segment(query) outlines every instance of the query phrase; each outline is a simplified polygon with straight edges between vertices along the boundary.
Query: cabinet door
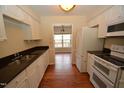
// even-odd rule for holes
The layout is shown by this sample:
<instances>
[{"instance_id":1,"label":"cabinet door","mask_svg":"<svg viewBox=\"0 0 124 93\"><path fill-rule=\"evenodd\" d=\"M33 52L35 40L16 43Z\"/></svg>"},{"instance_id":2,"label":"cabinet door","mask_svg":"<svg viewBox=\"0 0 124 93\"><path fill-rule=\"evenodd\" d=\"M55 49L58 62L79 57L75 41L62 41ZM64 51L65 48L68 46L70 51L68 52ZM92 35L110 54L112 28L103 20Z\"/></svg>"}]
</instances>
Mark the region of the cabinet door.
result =
<instances>
[{"instance_id":1,"label":"cabinet door","mask_svg":"<svg viewBox=\"0 0 124 93\"><path fill-rule=\"evenodd\" d=\"M14 5L5 5L0 7L2 7L2 10L3 14L9 17L19 21L26 24L30 25L31 23L31 19L29 14L27 13L22 9L18 6Z\"/></svg>"},{"instance_id":2,"label":"cabinet door","mask_svg":"<svg viewBox=\"0 0 124 93\"><path fill-rule=\"evenodd\" d=\"M43 64L43 59L42 61L43 56L42 55L35 61L37 61L36 64L36 70L37 78L36 76L37 88L38 86L39 85L44 73Z\"/></svg>"},{"instance_id":3,"label":"cabinet door","mask_svg":"<svg viewBox=\"0 0 124 93\"><path fill-rule=\"evenodd\" d=\"M48 49L44 54L44 60L45 64L44 62L45 69L46 71L46 69L49 64L49 60Z\"/></svg>"},{"instance_id":4,"label":"cabinet door","mask_svg":"<svg viewBox=\"0 0 124 93\"><path fill-rule=\"evenodd\" d=\"M124 11L123 13L124 9L124 6L122 5L116 5L114 6L107 11L106 10L107 18L107 24L110 25L114 24L120 20L121 22L121 19L124 20Z\"/></svg>"},{"instance_id":5,"label":"cabinet door","mask_svg":"<svg viewBox=\"0 0 124 93\"><path fill-rule=\"evenodd\" d=\"M4 5L3 7L2 5L2 10L3 14L8 16L12 18L20 21L23 20L24 17L23 12L22 10L15 5Z\"/></svg>"},{"instance_id":6,"label":"cabinet door","mask_svg":"<svg viewBox=\"0 0 124 93\"><path fill-rule=\"evenodd\" d=\"M40 39L39 26L39 24L36 20L32 19L32 26L31 24L32 32L32 39Z\"/></svg>"},{"instance_id":7,"label":"cabinet door","mask_svg":"<svg viewBox=\"0 0 124 93\"><path fill-rule=\"evenodd\" d=\"M6 34L5 29L4 23L3 16L2 12L0 10L0 41L6 40L7 38Z\"/></svg>"},{"instance_id":8,"label":"cabinet door","mask_svg":"<svg viewBox=\"0 0 124 93\"><path fill-rule=\"evenodd\" d=\"M46 52L37 59L37 70L38 68L37 73L38 73L37 77L38 75L37 79L40 84L40 82L44 74L47 67L49 63L48 53L48 49Z\"/></svg>"},{"instance_id":9,"label":"cabinet door","mask_svg":"<svg viewBox=\"0 0 124 93\"><path fill-rule=\"evenodd\" d=\"M106 13L101 14L98 18L99 18L99 20L98 33L98 38L105 38L107 33L107 26L106 17Z\"/></svg>"},{"instance_id":10,"label":"cabinet door","mask_svg":"<svg viewBox=\"0 0 124 93\"><path fill-rule=\"evenodd\" d=\"M20 81L17 85L17 88L29 88L29 86L28 79L26 77L25 79Z\"/></svg>"},{"instance_id":11,"label":"cabinet door","mask_svg":"<svg viewBox=\"0 0 124 93\"><path fill-rule=\"evenodd\" d=\"M88 54L87 68L87 71L90 76L92 75L92 69L91 69L94 61L94 57L93 59L94 55L89 53Z\"/></svg>"},{"instance_id":12,"label":"cabinet door","mask_svg":"<svg viewBox=\"0 0 124 93\"><path fill-rule=\"evenodd\" d=\"M23 16L23 22L29 25L31 25L31 16L24 11L23 10L23 14L24 18Z\"/></svg>"},{"instance_id":13,"label":"cabinet door","mask_svg":"<svg viewBox=\"0 0 124 93\"><path fill-rule=\"evenodd\" d=\"M37 69L35 68L33 69L32 70L32 74L31 72L29 76L28 74L28 81L31 88L35 88L38 87L37 78L37 74L38 74L35 69Z\"/></svg>"},{"instance_id":14,"label":"cabinet door","mask_svg":"<svg viewBox=\"0 0 124 93\"><path fill-rule=\"evenodd\" d=\"M31 64L26 70L26 72L29 84L31 88L35 88L38 87L39 84L37 79L38 75L37 70L38 70L36 64L37 66L37 60Z\"/></svg>"},{"instance_id":15,"label":"cabinet door","mask_svg":"<svg viewBox=\"0 0 124 93\"><path fill-rule=\"evenodd\" d=\"M25 70L23 71L18 75L4 87L8 88L12 88L21 87L22 85L25 87L29 87L28 83L24 81L26 81L26 75ZM26 86L24 86L24 85L25 85Z\"/></svg>"}]
</instances>

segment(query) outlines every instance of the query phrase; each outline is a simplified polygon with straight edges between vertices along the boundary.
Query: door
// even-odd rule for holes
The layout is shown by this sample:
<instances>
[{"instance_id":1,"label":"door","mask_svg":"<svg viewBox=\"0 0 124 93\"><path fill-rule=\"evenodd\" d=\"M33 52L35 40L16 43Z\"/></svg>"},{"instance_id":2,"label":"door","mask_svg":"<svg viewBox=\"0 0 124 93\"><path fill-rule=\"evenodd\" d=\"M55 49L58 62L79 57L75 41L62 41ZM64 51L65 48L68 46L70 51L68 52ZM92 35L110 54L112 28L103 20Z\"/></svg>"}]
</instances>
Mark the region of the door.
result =
<instances>
[{"instance_id":1,"label":"door","mask_svg":"<svg viewBox=\"0 0 124 93\"><path fill-rule=\"evenodd\" d=\"M59 26L54 26L54 42L55 52L71 52L71 48L72 44L71 46L72 39L71 41L72 37L72 26L70 25L61 25Z\"/></svg>"}]
</instances>

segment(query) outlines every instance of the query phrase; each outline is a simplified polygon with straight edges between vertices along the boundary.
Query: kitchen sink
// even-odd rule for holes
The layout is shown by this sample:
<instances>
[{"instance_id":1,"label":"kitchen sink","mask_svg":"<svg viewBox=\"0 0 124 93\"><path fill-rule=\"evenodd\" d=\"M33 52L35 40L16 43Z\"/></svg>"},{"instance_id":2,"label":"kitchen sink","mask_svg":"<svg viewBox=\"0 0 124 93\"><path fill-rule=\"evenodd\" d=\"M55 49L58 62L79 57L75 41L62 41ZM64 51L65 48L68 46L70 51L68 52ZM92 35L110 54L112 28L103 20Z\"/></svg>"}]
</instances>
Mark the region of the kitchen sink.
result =
<instances>
[{"instance_id":1,"label":"kitchen sink","mask_svg":"<svg viewBox=\"0 0 124 93\"><path fill-rule=\"evenodd\" d=\"M20 58L21 61L29 60L36 56L37 55L26 55Z\"/></svg>"}]
</instances>

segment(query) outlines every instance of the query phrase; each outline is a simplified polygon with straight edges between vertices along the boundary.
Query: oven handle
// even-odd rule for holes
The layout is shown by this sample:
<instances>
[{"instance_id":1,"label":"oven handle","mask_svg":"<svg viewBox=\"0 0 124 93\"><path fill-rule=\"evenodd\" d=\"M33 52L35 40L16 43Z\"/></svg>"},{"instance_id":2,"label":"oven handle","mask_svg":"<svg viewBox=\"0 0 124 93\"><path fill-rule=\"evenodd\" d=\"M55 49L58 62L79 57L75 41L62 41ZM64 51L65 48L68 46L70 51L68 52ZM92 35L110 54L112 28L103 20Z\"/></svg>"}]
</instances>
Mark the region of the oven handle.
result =
<instances>
[{"instance_id":1,"label":"oven handle","mask_svg":"<svg viewBox=\"0 0 124 93\"><path fill-rule=\"evenodd\" d=\"M118 69L113 67L107 63L106 63L102 61L99 62L96 58L94 61L98 62L100 65L102 62L102 65L109 69L114 70L112 71L117 71Z\"/></svg>"},{"instance_id":2,"label":"oven handle","mask_svg":"<svg viewBox=\"0 0 124 93\"><path fill-rule=\"evenodd\" d=\"M105 67L113 71L117 72L118 69L116 68L111 67L113 66L108 66L108 65ZM93 64L92 66L95 68L100 69L98 68Z\"/></svg>"},{"instance_id":3,"label":"oven handle","mask_svg":"<svg viewBox=\"0 0 124 93\"><path fill-rule=\"evenodd\" d=\"M92 69L94 74L95 73L98 77L99 77L104 80L105 78L105 83L109 84L113 89L114 86L115 85L108 80L98 71L93 67Z\"/></svg>"},{"instance_id":4,"label":"oven handle","mask_svg":"<svg viewBox=\"0 0 124 93\"><path fill-rule=\"evenodd\" d=\"M103 65L104 66L108 67L107 63L106 63L101 60L97 58L98 59L94 59L94 62L96 62Z\"/></svg>"}]
</instances>

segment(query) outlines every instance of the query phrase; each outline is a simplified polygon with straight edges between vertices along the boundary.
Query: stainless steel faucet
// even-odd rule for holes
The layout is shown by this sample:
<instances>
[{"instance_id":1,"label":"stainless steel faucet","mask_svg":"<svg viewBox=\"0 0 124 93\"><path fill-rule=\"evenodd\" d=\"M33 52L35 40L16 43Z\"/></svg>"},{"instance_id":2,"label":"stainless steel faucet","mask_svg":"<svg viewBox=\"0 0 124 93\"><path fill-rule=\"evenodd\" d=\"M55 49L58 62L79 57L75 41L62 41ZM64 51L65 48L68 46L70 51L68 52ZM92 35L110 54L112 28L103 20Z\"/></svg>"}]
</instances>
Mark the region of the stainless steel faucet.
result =
<instances>
[{"instance_id":1,"label":"stainless steel faucet","mask_svg":"<svg viewBox=\"0 0 124 93\"><path fill-rule=\"evenodd\" d=\"M14 59L11 60L15 61L22 57L23 56L18 53L15 53L14 56L15 56Z\"/></svg>"}]
</instances>

